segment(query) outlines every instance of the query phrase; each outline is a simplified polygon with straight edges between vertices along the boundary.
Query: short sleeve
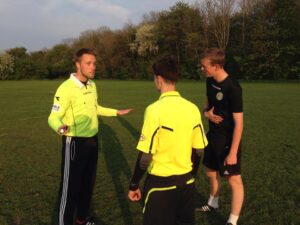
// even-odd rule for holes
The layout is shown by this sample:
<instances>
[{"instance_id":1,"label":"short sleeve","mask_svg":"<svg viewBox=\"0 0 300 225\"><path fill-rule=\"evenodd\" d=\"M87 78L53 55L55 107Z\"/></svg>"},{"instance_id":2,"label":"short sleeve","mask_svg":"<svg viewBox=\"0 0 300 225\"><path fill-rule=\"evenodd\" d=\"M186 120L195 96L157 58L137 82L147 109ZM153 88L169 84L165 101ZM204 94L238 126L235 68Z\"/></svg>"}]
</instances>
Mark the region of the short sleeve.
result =
<instances>
[{"instance_id":1,"label":"short sleeve","mask_svg":"<svg viewBox=\"0 0 300 225\"><path fill-rule=\"evenodd\" d=\"M158 133L160 125L159 124L159 119L158 112L156 112L154 108L150 106L148 106L145 112L143 126L140 138L137 147L137 149L143 152L148 153L152 153L152 154L156 152L156 148L158 143Z\"/></svg>"},{"instance_id":2,"label":"short sleeve","mask_svg":"<svg viewBox=\"0 0 300 225\"><path fill-rule=\"evenodd\" d=\"M242 94L242 90L241 86L237 83L235 84L234 84L230 91L229 96L230 107L232 112L243 112L243 105Z\"/></svg>"},{"instance_id":3,"label":"short sleeve","mask_svg":"<svg viewBox=\"0 0 300 225\"><path fill-rule=\"evenodd\" d=\"M201 119L201 115L198 109L198 118L195 122L195 126L193 127L192 142L192 148L199 149L203 149L208 143L205 133L203 125Z\"/></svg>"}]
</instances>

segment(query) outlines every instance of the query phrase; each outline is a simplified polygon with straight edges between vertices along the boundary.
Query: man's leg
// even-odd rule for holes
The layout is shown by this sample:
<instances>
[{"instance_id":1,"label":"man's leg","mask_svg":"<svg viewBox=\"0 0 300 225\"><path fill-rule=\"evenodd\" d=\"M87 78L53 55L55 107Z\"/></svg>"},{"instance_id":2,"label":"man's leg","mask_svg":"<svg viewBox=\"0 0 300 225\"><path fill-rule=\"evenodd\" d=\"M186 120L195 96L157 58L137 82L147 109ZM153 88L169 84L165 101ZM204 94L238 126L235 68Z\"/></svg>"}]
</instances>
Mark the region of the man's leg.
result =
<instances>
[{"instance_id":1,"label":"man's leg","mask_svg":"<svg viewBox=\"0 0 300 225\"><path fill-rule=\"evenodd\" d=\"M231 224L236 225L237 220L240 214L242 208L244 197L244 189L242 180L241 175L232 175L234 176L230 176L227 178L232 192L231 209L231 213L229 218L228 223L233 223Z\"/></svg>"},{"instance_id":2,"label":"man's leg","mask_svg":"<svg viewBox=\"0 0 300 225\"><path fill-rule=\"evenodd\" d=\"M204 205L195 209L196 211L205 212L209 212L219 207L219 195L221 188L221 179L218 171L213 170L206 167L206 174L209 179L210 185L210 196L209 196L207 204Z\"/></svg>"},{"instance_id":3,"label":"man's leg","mask_svg":"<svg viewBox=\"0 0 300 225\"><path fill-rule=\"evenodd\" d=\"M85 150L88 155L83 173L83 178L78 200L77 209L77 219L84 222L90 215L90 206L96 175L97 164L98 156L98 142L97 137L91 137L86 141L85 146Z\"/></svg>"},{"instance_id":4,"label":"man's leg","mask_svg":"<svg viewBox=\"0 0 300 225\"><path fill-rule=\"evenodd\" d=\"M149 181L148 176L145 181L144 192L144 197L143 220L143 225L174 225L176 220L176 214L175 216L176 208L176 202L178 197L176 190L176 186L166 187L161 187L156 185L150 181Z\"/></svg>"},{"instance_id":5,"label":"man's leg","mask_svg":"<svg viewBox=\"0 0 300 225\"><path fill-rule=\"evenodd\" d=\"M61 225L73 225L73 219L79 192L80 191L80 187L82 175L82 167L81 163L75 161L74 155L76 150L76 146L78 143L76 138L67 137L63 137L62 161L61 168L61 177L60 192L60 196L58 218L59 219L58 224Z\"/></svg>"},{"instance_id":6,"label":"man's leg","mask_svg":"<svg viewBox=\"0 0 300 225\"><path fill-rule=\"evenodd\" d=\"M176 195L178 199L177 203L176 220L176 225L194 225L195 223L195 215L194 210L195 206L194 201L195 203L195 186L194 182L193 182L177 189L177 191Z\"/></svg>"},{"instance_id":7,"label":"man's leg","mask_svg":"<svg viewBox=\"0 0 300 225\"><path fill-rule=\"evenodd\" d=\"M221 187L221 180L219 174L219 172L208 168L206 168L206 174L209 179L210 185L210 196L208 201L208 205L214 208L218 208L219 206L219 195Z\"/></svg>"}]
</instances>

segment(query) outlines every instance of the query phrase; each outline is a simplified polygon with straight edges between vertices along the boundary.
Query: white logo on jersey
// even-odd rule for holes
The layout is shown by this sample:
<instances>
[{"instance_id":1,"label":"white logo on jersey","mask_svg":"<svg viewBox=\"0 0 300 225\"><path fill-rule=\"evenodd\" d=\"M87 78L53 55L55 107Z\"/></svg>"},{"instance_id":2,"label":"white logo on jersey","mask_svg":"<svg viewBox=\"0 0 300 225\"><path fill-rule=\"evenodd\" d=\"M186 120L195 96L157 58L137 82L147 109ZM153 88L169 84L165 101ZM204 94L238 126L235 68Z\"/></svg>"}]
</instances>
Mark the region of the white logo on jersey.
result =
<instances>
[{"instance_id":1,"label":"white logo on jersey","mask_svg":"<svg viewBox=\"0 0 300 225\"><path fill-rule=\"evenodd\" d=\"M224 172L224 175L229 175L229 173L226 169Z\"/></svg>"},{"instance_id":2,"label":"white logo on jersey","mask_svg":"<svg viewBox=\"0 0 300 225\"><path fill-rule=\"evenodd\" d=\"M218 90L221 90L221 88L216 86L212 84L211 85L212 87Z\"/></svg>"},{"instance_id":3,"label":"white logo on jersey","mask_svg":"<svg viewBox=\"0 0 300 225\"><path fill-rule=\"evenodd\" d=\"M59 105L55 105L55 103L52 107L52 111L57 112L59 111L60 107Z\"/></svg>"},{"instance_id":4,"label":"white logo on jersey","mask_svg":"<svg viewBox=\"0 0 300 225\"><path fill-rule=\"evenodd\" d=\"M216 99L220 101L221 100L223 99L223 93L222 92L218 92L216 95Z\"/></svg>"}]
</instances>

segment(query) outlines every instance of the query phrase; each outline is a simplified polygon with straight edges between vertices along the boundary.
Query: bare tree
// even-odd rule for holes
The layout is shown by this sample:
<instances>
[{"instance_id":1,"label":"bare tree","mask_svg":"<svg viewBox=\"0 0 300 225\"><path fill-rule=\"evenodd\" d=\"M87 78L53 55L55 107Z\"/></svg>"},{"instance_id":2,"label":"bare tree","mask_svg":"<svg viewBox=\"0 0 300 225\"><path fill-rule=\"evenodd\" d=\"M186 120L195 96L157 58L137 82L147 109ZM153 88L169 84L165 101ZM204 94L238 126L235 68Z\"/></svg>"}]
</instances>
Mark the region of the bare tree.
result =
<instances>
[{"instance_id":1,"label":"bare tree","mask_svg":"<svg viewBox=\"0 0 300 225\"><path fill-rule=\"evenodd\" d=\"M236 7L236 1L238 0L203 0L201 5L200 3L201 11L205 17L208 25L207 30L211 32L214 36L215 37L219 47L220 48L225 50L228 43L230 32L230 19L234 11L235 5Z\"/></svg>"},{"instance_id":2,"label":"bare tree","mask_svg":"<svg viewBox=\"0 0 300 225\"><path fill-rule=\"evenodd\" d=\"M241 11L242 17L242 45L244 45L245 41L245 35L247 28L247 19L251 13L253 9L254 6L262 2L266 2L270 0L239 0L238 4L239 8L240 13Z\"/></svg>"},{"instance_id":3,"label":"bare tree","mask_svg":"<svg viewBox=\"0 0 300 225\"><path fill-rule=\"evenodd\" d=\"M208 31L209 31L208 27L209 23L208 24L207 17L208 17L206 7L204 3L198 1L194 3L194 6L196 9L197 7L202 18L204 18L203 22L201 23L201 27L204 39L204 45L207 49L209 45L209 40Z\"/></svg>"}]
</instances>

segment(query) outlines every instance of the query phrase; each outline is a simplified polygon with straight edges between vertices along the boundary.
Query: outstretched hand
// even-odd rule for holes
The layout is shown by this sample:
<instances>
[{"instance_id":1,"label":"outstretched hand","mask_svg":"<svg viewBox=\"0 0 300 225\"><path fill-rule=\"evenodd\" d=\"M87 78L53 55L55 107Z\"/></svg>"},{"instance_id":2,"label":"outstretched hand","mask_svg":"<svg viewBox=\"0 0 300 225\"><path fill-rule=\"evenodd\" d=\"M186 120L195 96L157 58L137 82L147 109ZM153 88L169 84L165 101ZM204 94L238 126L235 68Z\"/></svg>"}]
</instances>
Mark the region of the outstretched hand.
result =
<instances>
[{"instance_id":1,"label":"outstretched hand","mask_svg":"<svg viewBox=\"0 0 300 225\"><path fill-rule=\"evenodd\" d=\"M121 109L123 110L119 110L117 111L117 115L125 115L132 111L134 109Z\"/></svg>"},{"instance_id":2,"label":"outstretched hand","mask_svg":"<svg viewBox=\"0 0 300 225\"><path fill-rule=\"evenodd\" d=\"M212 107L212 108L204 113L204 116L209 120L214 123L218 124L222 122L223 120L223 118L221 116L214 114L214 107Z\"/></svg>"}]
</instances>

